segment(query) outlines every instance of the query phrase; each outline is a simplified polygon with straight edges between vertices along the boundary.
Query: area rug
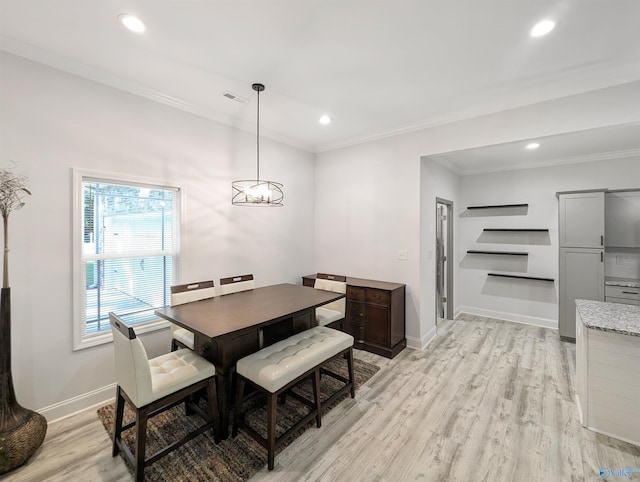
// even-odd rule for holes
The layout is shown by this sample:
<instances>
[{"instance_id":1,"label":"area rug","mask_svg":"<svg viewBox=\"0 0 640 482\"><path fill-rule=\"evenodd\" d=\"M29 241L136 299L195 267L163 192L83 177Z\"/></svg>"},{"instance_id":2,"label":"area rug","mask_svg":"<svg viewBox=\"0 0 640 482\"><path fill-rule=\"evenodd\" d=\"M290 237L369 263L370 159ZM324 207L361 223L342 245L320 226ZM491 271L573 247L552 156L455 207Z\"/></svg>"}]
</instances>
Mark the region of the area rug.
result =
<instances>
[{"instance_id":1,"label":"area rug","mask_svg":"<svg viewBox=\"0 0 640 482\"><path fill-rule=\"evenodd\" d=\"M216 445L210 432L207 431L145 469L145 481L245 481L266 465L267 457L266 450L241 430L235 439L229 438ZM196 415L188 417L184 416L184 406L180 405L150 419L148 423L146 452L148 456L202 424L202 419ZM282 433L307 413L307 408L292 397L287 397L285 403L278 406L277 425L277 434ZM358 396L357 389L378 371L379 367L354 358L354 370L356 389L356 400ZM115 403L99 408L97 414L111 439L113 432ZM331 377L323 376L321 384L321 395L324 400L343 385ZM266 414L264 410L256 410L247 421L259 432L266 433ZM332 361L329 369L347 378L346 362L342 359ZM311 398L311 383L304 382L296 390L303 396ZM122 437L129 447L134 447L134 430L130 429L123 433ZM291 436L284 446L288 445L304 431L311 426L315 427L315 420ZM133 421L133 413L125 403L124 422ZM336 400L325 409L325 413L350 395L346 393L343 397ZM317 435L321 435L321 427Z\"/></svg>"}]
</instances>

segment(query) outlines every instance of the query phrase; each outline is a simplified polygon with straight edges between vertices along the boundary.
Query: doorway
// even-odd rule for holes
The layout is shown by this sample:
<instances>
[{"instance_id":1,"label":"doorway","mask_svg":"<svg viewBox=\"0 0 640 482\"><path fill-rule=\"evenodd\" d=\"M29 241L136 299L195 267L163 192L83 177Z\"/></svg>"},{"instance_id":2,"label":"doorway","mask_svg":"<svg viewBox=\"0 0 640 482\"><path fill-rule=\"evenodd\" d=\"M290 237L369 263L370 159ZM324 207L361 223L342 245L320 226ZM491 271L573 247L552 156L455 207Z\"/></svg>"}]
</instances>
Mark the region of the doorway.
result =
<instances>
[{"instance_id":1,"label":"doorway","mask_svg":"<svg viewBox=\"0 0 640 482\"><path fill-rule=\"evenodd\" d=\"M453 261L452 257L453 249L453 202L440 198L436 198L436 326L447 320L453 320Z\"/></svg>"}]
</instances>

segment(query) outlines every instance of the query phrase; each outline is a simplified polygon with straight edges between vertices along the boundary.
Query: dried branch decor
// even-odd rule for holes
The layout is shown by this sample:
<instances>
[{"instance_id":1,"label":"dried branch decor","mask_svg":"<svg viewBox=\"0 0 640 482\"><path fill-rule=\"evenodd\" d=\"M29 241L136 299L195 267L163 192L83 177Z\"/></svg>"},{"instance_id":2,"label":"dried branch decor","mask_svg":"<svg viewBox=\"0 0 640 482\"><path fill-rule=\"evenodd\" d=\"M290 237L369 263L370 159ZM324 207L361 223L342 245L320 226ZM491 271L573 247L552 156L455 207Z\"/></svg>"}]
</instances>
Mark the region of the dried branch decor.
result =
<instances>
[{"instance_id":1,"label":"dried branch decor","mask_svg":"<svg viewBox=\"0 0 640 482\"><path fill-rule=\"evenodd\" d=\"M11 212L22 208L25 203L23 200L27 195L31 195L31 191L27 188L28 178L26 175L20 175L7 168L0 170L0 213L2 214L4 227L4 252L3 275L3 288L9 288L8 279L8 220Z\"/></svg>"},{"instance_id":2,"label":"dried branch decor","mask_svg":"<svg viewBox=\"0 0 640 482\"><path fill-rule=\"evenodd\" d=\"M43 416L33 411L20 406L16 400L11 371L11 311L8 264L8 221L10 213L23 207L25 197L32 194L27 186L28 178L13 171L15 167L0 169L0 212L3 218L4 236L3 281L0 305L0 475L25 463L43 442L48 424Z\"/></svg>"}]
</instances>

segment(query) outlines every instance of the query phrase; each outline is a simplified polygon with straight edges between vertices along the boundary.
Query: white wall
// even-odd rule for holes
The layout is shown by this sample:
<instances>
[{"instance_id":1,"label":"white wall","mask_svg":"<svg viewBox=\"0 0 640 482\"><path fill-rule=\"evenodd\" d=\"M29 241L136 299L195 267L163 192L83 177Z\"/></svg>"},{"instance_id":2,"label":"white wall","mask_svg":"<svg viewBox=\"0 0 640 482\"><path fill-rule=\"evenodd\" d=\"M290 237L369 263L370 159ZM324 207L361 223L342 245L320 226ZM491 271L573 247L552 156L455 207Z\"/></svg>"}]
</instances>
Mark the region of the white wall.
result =
<instances>
[{"instance_id":1,"label":"white wall","mask_svg":"<svg viewBox=\"0 0 640 482\"><path fill-rule=\"evenodd\" d=\"M640 121L640 81L542 103L365 143L316 155L316 224L317 242L316 262L319 270L338 271L347 275L407 283L407 307L406 332L410 344L423 343L430 338L435 326L434 292L428 285L421 290L421 280L431 284L435 271L434 260L421 260L421 256L435 251L435 221L429 220L431 206L425 205L426 216L421 216L421 199L432 203L439 194L438 183L428 185L430 164L425 164L421 170L421 158L434 154L555 134ZM409 261L397 261L397 249L408 249ZM457 243L456 252L459 257L463 244ZM577 170L576 166L565 166L569 172ZM456 296L456 306L465 301ZM543 316L551 316L548 309ZM454 276L459 282L459 271ZM465 204L462 198L457 206ZM456 294L463 290L459 285Z\"/></svg>"},{"instance_id":2,"label":"white wall","mask_svg":"<svg viewBox=\"0 0 640 482\"><path fill-rule=\"evenodd\" d=\"M557 328L558 311L558 207L555 192L562 191L603 188L620 189L640 187L640 158L634 158L589 162L577 164L464 176L460 178L461 204L457 212L459 219L459 242L456 250L459 257L459 269L457 299L458 309L467 312ZM471 205L492 205L514 203L529 203L528 215L471 217L465 207ZM550 228L549 235L482 234L484 227L495 228ZM512 270L516 273L556 279L555 283L495 278L487 277L486 272L508 272ZM517 251L529 252L528 259L506 257L467 255L467 249Z\"/></svg>"},{"instance_id":3,"label":"white wall","mask_svg":"<svg viewBox=\"0 0 640 482\"><path fill-rule=\"evenodd\" d=\"M323 154L316 166L316 264L318 271L344 274L348 276L402 283L406 283L406 317L413 322L407 324L407 337L420 339L420 331L417 324L419 305L419 223L415 214L420 202L419 180L420 176L420 166L409 152L401 152L404 146L398 143L394 137L381 141ZM398 260L398 250L407 250L408 260Z\"/></svg>"},{"instance_id":4,"label":"white wall","mask_svg":"<svg viewBox=\"0 0 640 482\"><path fill-rule=\"evenodd\" d=\"M24 208L10 217L10 282L12 290L12 357L14 382L19 403L54 418L70 408L104 400L102 388L115 382L112 344L72 352L72 184L72 167L160 179L184 187L185 215L183 231L182 281L215 278L253 272L258 286L282 282L301 283L300 276L314 272L314 158L311 153L265 139L261 143L261 175L285 183L285 207L269 209L234 208L230 203L232 180L255 177L255 134L248 133L4 53L0 57L0 165L7 168L12 160L19 163L18 170L29 175L32 194ZM169 348L169 335L166 331L145 337L151 356ZM80 400L63 407L55 405L81 396Z\"/></svg>"},{"instance_id":5,"label":"white wall","mask_svg":"<svg viewBox=\"0 0 640 482\"><path fill-rule=\"evenodd\" d=\"M453 249L449 256L448 262L453 265L453 296L448 296L449 300L453 299L453 308L458 305L457 296L459 291L458 260L458 240L459 218L455 214L461 209L460 202L460 178L456 174L434 161L426 158L421 160L421 182L420 189L421 193L420 210L420 293L421 307L420 330L421 336L419 340L411 340L411 347L420 348L424 346L435 336L436 288L435 230L436 222L436 198L442 198L452 202L454 215L446 221L453 224Z\"/></svg>"}]
</instances>

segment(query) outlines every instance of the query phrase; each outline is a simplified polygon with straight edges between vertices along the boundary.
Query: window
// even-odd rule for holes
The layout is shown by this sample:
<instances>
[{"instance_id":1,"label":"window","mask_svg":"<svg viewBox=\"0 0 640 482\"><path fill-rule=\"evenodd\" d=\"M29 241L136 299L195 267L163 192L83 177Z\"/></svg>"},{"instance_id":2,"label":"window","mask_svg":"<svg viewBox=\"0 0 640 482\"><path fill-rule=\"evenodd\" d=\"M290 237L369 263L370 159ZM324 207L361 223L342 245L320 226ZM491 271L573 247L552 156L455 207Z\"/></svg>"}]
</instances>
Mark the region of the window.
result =
<instances>
[{"instance_id":1,"label":"window","mask_svg":"<svg viewBox=\"0 0 640 482\"><path fill-rule=\"evenodd\" d=\"M180 201L180 189L155 183L149 183L111 176L74 171L74 197L76 214L74 218L74 291L75 295L74 334L74 348L79 349L112 341L108 312L114 311L129 323L143 325L138 331L147 331L167 324L154 314L155 309L170 304L170 287L174 282L179 251Z\"/></svg>"}]
</instances>

